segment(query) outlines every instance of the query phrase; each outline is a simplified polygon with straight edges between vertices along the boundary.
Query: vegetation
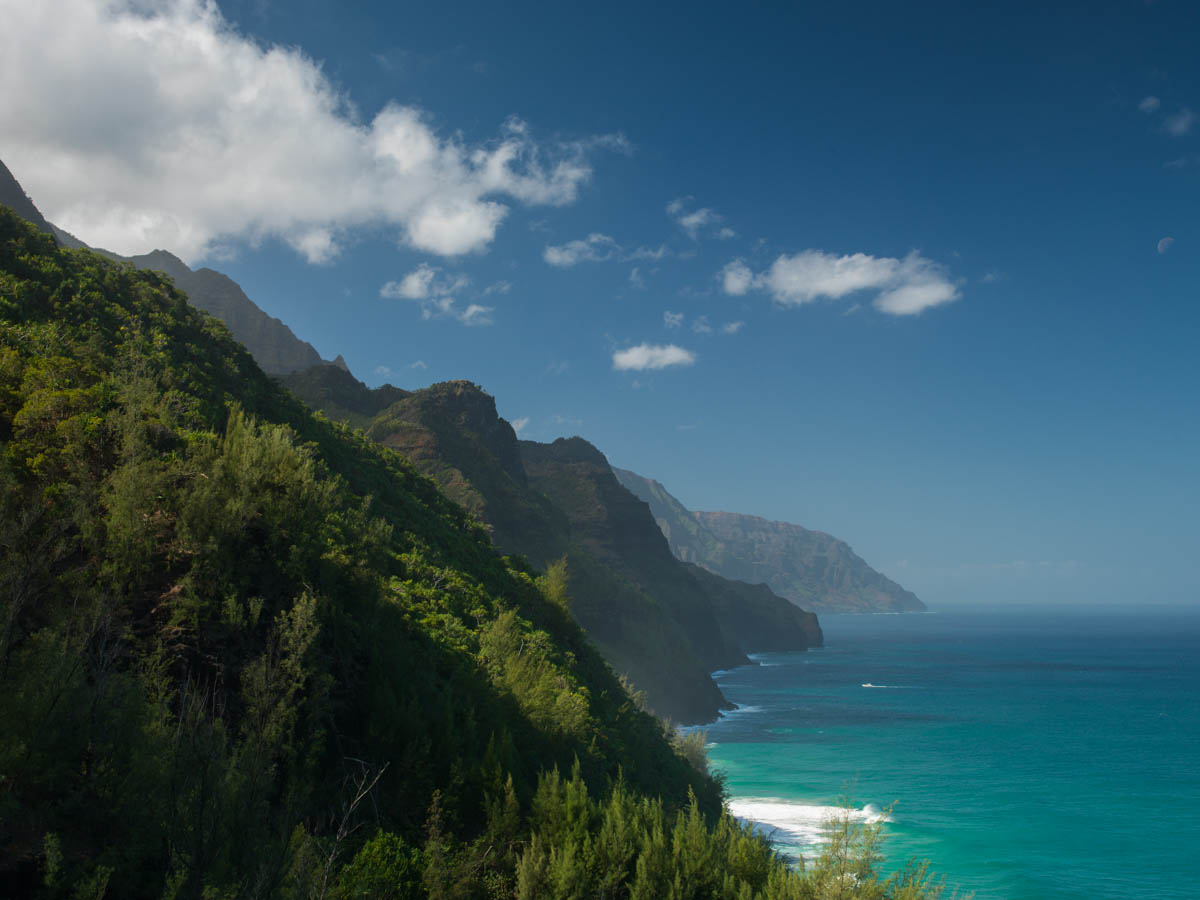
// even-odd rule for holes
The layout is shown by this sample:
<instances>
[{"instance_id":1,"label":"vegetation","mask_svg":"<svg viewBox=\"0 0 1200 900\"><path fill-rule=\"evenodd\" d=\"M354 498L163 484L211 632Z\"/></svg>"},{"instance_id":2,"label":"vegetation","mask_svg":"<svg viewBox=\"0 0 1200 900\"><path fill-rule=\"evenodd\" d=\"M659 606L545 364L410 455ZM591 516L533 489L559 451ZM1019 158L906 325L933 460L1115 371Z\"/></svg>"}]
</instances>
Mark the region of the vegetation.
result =
<instances>
[{"instance_id":1,"label":"vegetation","mask_svg":"<svg viewBox=\"0 0 1200 900\"><path fill-rule=\"evenodd\" d=\"M496 556L482 527L395 454L308 411L265 376L220 323L192 309L166 279L83 251L59 251L52 239L0 208L0 723L0 896L151 898L819 897L813 873L802 875L771 854L767 843L723 814L719 787L672 748L659 722L640 709L572 621L562 568L540 577L519 560Z\"/></svg>"},{"instance_id":2,"label":"vegetation","mask_svg":"<svg viewBox=\"0 0 1200 900\"><path fill-rule=\"evenodd\" d=\"M619 484L603 454L581 437L548 444L518 440L509 424L497 415L494 399L469 381L451 381L407 393L388 387L371 390L343 371L327 364L285 377L284 383L309 405L338 420L364 428L367 435L398 451L489 528L494 544L501 552L520 554L539 567L564 558L575 617L612 666L646 691L650 706L659 714L690 723L710 721L728 705L709 675L714 670L747 663L746 651L797 650L822 643L817 619L762 587L733 582L675 560L644 504Z\"/></svg>"}]
</instances>

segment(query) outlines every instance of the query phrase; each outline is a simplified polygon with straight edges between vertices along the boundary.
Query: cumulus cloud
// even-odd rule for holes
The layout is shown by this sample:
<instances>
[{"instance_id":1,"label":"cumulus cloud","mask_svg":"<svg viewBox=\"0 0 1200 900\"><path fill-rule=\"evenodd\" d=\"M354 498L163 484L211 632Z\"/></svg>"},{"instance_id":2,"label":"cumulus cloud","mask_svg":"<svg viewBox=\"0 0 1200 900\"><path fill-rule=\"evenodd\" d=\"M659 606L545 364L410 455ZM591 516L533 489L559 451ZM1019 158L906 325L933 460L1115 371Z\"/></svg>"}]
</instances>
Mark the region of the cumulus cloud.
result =
<instances>
[{"instance_id":1,"label":"cumulus cloud","mask_svg":"<svg viewBox=\"0 0 1200 900\"><path fill-rule=\"evenodd\" d=\"M427 364L422 360L417 360L410 364L409 368L414 369L419 369L424 370L428 368Z\"/></svg>"},{"instance_id":2,"label":"cumulus cloud","mask_svg":"<svg viewBox=\"0 0 1200 900\"><path fill-rule=\"evenodd\" d=\"M694 353L676 345L658 345L643 343L626 349L614 352L612 356L613 368L617 370L655 370L675 366L690 366L697 360Z\"/></svg>"},{"instance_id":3,"label":"cumulus cloud","mask_svg":"<svg viewBox=\"0 0 1200 900\"><path fill-rule=\"evenodd\" d=\"M915 251L900 259L858 253L840 256L817 250L806 250L792 256L782 255L764 272L755 275L738 259L722 269L722 282L727 294L740 295L752 289L766 290L782 306L797 306L823 299L838 299L863 291L877 292L873 304L878 311L893 315L911 315L955 300L960 296L957 285L942 266L923 257Z\"/></svg>"},{"instance_id":4,"label":"cumulus cloud","mask_svg":"<svg viewBox=\"0 0 1200 900\"><path fill-rule=\"evenodd\" d=\"M692 326L692 331L699 334L710 334L713 330L706 315L701 315L694 320Z\"/></svg>"},{"instance_id":5,"label":"cumulus cloud","mask_svg":"<svg viewBox=\"0 0 1200 900\"><path fill-rule=\"evenodd\" d=\"M432 283L437 271L434 267L424 263L398 281L388 281L380 290L380 295L385 298L402 299L424 299L430 296Z\"/></svg>"},{"instance_id":6,"label":"cumulus cloud","mask_svg":"<svg viewBox=\"0 0 1200 900\"><path fill-rule=\"evenodd\" d=\"M737 334L745 325L744 321L739 320L726 323L721 326L722 333L729 335Z\"/></svg>"},{"instance_id":7,"label":"cumulus cloud","mask_svg":"<svg viewBox=\"0 0 1200 900\"><path fill-rule=\"evenodd\" d=\"M592 233L586 239L574 240L558 246L545 246L542 258L549 264L556 267L570 267L582 262L607 260L613 257L619 250L617 242L609 236L598 233Z\"/></svg>"},{"instance_id":8,"label":"cumulus cloud","mask_svg":"<svg viewBox=\"0 0 1200 900\"><path fill-rule=\"evenodd\" d=\"M737 259L727 264L723 269L720 276L723 288L726 293L733 296L740 296L746 294L753 287L754 277L753 273L741 259Z\"/></svg>"},{"instance_id":9,"label":"cumulus cloud","mask_svg":"<svg viewBox=\"0 0 1200 900\"><path fill-rule=\"evenodd\" d=\"M514 431L518 434L524 430L530 423L530 417L520 417L512 420L510 423Z\"/></svg>"},{"instance_id":10,"label":"cumulus cloud","mask_svg":"<svg viewBox=\"0 0 1200 900\"><path fill-rule=\"evenodd\" d=\"M1138 108L1141 112L1149 114L1158 110L1161 104L1161 102L1158 97L1152 95L1146 97L1138 104Z\"/></svg>"},{"instance_id":11,"label":"cumulus cloud","mask_svg":"<svg viewBox=\"0 0 1200 900\"><path fill-rule=\"evenodd\" d=\"M1175 241L1174 237L1167 236L1160 239L1157 243L1157 251L1160 255L1167 253Z\"/></svg>"},{"instance_id":12,"label":"cumulus cloud","mask_svg":"<svg viewBox=\"0 0 1200 900\"><path fill-rule=\"evenodd\" d=\"M1185 108L1165 120L1164 126L1168 134L1178 137L1188 134L1197 121L1197 116L1192 110Z\"/></svg>"},{"instance_id":13,"label":"cumulus cloud","mask_svg":"<svg viewBox=\"0 0 1200 900\"><path fill-rule=\"evenodd\" d=\"M663 315L664 325L668 328L674 329L681 326L685 317L683 313L679 313L668 311L664 311Z\"/></svg>"},{"instance_id":14,"label":"cumulus cloud","mask_svg":"<svg viewBox=\"0 0 1200 900\"><path fill-rule=\"evenodd\" d=\"M487 249L513 203L556 206L571 203L591 174L590 154L628 145L618 136L540 146L520 120L505 122L494 139L476 146L440 132L422 110L392 102L365 119L316 62L297 47L263 46L234 28L211 0L59 0L53 4L2 0L4 27L0 32L0 125L6 160L49 218L90 243L130 254L167 246L191 263L235 242L279 238L315 264L335 260L349 230L365 226L393 228L400 244L448 257Z\"/></svg>"}]
</instances>

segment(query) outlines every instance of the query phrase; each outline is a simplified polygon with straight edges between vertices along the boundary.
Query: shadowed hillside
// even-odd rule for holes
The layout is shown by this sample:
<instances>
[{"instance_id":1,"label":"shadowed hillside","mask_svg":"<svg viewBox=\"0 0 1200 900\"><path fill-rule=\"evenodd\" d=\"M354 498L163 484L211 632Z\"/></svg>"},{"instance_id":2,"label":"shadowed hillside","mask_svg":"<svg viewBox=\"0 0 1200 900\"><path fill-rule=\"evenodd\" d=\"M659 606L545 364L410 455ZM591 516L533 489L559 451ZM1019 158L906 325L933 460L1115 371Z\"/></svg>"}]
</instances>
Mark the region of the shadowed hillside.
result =
<instances>
[{"instance_id":1,"label":"shadowed hillside","mask_svg":"<svg viewBox=\"0 0 1200 900\"><path fill-rule=\"evenodd\" d=\"M771 594L696 571L674 559L646 506L618 483L602 453L582 439L560 440L548 445L518 440L510 425L497 415L493 398L468 381L447 382L406 394L381 412L372 412L382 395L364 388L348 389L344 375L327 366L289 376L284 382L304 400L331 416L356 423L371 415L366 434L403 454L490 528L494 543L502 552L520 554L539 567L565 560L573 613L616 670L628 675L658 713L686 722L710 721L726 703L708 673L747 662L745 652L761 649L803 649L821 644L816 619Z\"/></svg>"}]
</instances>

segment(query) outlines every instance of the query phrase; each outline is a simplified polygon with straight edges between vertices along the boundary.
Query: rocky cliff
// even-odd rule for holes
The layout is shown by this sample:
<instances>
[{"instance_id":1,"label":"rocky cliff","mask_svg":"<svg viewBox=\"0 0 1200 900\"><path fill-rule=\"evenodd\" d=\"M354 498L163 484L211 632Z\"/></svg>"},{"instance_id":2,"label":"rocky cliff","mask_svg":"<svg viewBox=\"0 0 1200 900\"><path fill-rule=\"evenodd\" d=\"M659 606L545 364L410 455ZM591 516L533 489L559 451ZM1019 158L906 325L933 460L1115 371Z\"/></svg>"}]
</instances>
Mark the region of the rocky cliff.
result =
<instances>
[{"instance_id":1,"label":"rocky cliff","mask_svg":"<svg viewBox=\"0 0 1200 900\"><path fill-rule=\"evenodd\" d=\"M657 712L683 722L707 721L727 705L708 672L746 662L747 650L800 649L821 644L816 618L765 590L733 583L675 560L648 507L619 484L602 452L581 438L562 439L548 445L518 440L510 425L497 414L493 398L468 381L447 382L404 394L384 410L376 409L383 396L362 386L352 389L345 376L325 367L289 376L283 380L300 398L336 418L362 423L369 436L401 453L438 482L445 492L487 524L498 550L523 556L540 569L565 558L572 612L617 671L629 676Z\"/></svg>"}]
</instances>

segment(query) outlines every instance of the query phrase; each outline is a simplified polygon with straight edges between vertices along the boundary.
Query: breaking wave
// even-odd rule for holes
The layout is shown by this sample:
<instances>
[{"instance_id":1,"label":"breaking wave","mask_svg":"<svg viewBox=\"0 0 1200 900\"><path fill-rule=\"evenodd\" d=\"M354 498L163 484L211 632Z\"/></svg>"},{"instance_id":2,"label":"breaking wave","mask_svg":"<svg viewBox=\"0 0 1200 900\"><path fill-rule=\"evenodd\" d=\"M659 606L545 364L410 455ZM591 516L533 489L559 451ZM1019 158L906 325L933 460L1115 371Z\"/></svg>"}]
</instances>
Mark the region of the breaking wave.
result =
<instances>
[{"instance_id":1,"label":"breaking wave","mask_svg":"<svg viewBox=\"0 0 1200 900\"><path fill-rule=\"evenodd\" d=\"M729 810L735 818L755 825L773 842L793 847L809 847L826 842L825 825L847 813L852 822L871 824L889 820L881 809L870 803L859 809L844 809L838 806L803 804L772 798L737 798L728 802Z\"/></svg>"}]
</instances>

